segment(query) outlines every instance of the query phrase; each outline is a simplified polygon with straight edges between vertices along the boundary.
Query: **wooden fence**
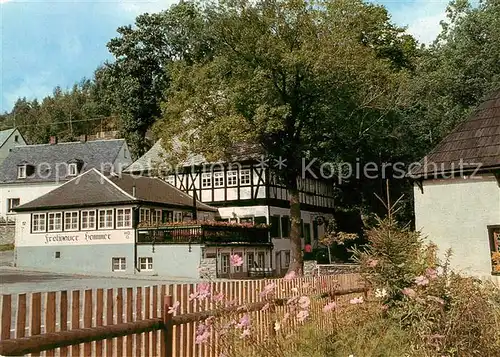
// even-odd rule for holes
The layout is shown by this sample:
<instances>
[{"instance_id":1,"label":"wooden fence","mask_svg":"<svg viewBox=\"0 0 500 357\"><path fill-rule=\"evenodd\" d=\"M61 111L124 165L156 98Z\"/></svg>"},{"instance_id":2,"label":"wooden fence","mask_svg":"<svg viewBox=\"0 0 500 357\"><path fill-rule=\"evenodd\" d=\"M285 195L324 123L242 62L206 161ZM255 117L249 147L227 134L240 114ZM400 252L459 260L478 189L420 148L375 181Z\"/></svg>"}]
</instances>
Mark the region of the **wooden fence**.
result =
<instances>
[{"instance_id":1,"label":"wooden fence","mask_svg":"<svg viewBox=\"0 0 500 357\"><path fill-rule=\"evenodd\" d=\"M278 307L299 288L309 285L316 287L315 294L326 296L358 294L364 291L357 274L344 274L319 277L288 280L278 279L214 282L210 284L212 293L223 293L226 300L232 301L231 307L215 311L212 300L196 301L188 298L196 289L196 284L165 285L148 287L87 290L83 291L37 293L2 296L1 310L0 355L21 355L30 353L34 356L142 356L208 357L218 356L220 352L216 334L205 344L195 344L196 324L210 316L220 316L232 311L248 312L253 323L253 338L264 340L274 325L271 314L275 313L275 309L260 311L266 302L260 293L268 283L276 283L274 302ZM175 317L166 312L174 301L180 301L180 307ZM310 311L313 315L321 312L324 301L313 304ZM286 328L293 329L296 321Z\"/></svg>"}]
</instances>

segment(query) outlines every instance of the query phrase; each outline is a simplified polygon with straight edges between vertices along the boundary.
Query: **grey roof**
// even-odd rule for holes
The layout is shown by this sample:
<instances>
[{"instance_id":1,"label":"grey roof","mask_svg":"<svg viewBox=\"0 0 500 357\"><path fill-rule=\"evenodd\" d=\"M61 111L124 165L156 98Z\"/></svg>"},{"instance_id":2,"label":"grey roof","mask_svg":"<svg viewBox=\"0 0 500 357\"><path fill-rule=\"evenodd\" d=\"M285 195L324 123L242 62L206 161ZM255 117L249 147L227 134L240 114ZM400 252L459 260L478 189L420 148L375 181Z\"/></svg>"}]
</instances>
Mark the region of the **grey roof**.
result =
<instances>
[{"instance_id":1,"label":"grey roof","mask_svg":"<svg viewBox=\"0 0 500 357\"><path fill-rule=\"evenodd\" d=\"M147 173L151 171L170 171L171 167L168 163L168 159L171 154L166 151L162 144L162 139L159 139L150 150L124 170L125 172L142 173ZM232 162L258 159L262 153L258 146L253 144L241 143L233 148L232 153L228 160L221 160L216 163ZM179 164L180 166L185 167L201 165L209 163L203 155L193 153L188 155L187 159ZM178 142L174 141L174 148L180 145Z\"/></svg>"},{"instance_id":2,"label":"grey roof","mask_svg":"<svg viewBox=\"0 0 500 357\"><path fill-rule=\"evenodd\" d=\"M0 166L0 183L25 182L49 182L64 181L73 177L67 177L67 163L74 161L80 162L82 165L80 172L82 172L92 168L110 170L112 165L115 161L121 149L126 143L124 139L117 139L113 140L101 140L82 142L72 142L64 143L20 146L13 148L9 155ZM34 174L24 179L17 179L17 167L23 164L28 164L34 166Z\"/></svg>"},{"instance_id":3,"label":"grey roof","mask_svg":"<svg viewBox=\"0 0 500 357\"><path fill-rule=\"evenodd\" d=\"M28 211L61 208L75 208L144 203L157 205L190 209L193 205L192 197L160 179L148 177L138 177L127 174L117 176L105 175L94 169L90 169L79 176L69 181L57 188L34 200L15 208L16 211ZM198 201L196 205L198 210L207 211L217 211L217 209Z\"/></svg>"},{"instance_id":4,"label":"grey roof","mask_svg":"<svg viewBox=\"0 0 500 357\"><path fill-rule=\"evenodd\" d=\"M5 142L12 134L16 129L17 128L11 128L13 129L9 129L1 131L0 132L0 147L2 147Z\"/></svg>"}]
</instances>

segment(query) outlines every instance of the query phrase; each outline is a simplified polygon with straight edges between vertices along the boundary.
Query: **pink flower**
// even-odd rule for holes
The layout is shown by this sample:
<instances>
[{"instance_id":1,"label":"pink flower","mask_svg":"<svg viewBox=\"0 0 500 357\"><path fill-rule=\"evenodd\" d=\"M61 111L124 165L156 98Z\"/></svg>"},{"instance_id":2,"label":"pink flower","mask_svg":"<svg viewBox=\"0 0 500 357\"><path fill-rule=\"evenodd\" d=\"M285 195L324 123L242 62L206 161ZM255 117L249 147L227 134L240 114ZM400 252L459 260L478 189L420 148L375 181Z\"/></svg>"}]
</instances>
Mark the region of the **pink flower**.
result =
<instances>
[{"instance_id":1,"label":"pink flower","mask_svg":"<svg viewBox=\"0 0 500 357\"><path fill-rule=\"evenodd\" d=\"M213 301L218 302L219 302L223 301L224 297L224 294L221 292L217 294L212 296Z\"/></svg>"},{"instance_id":2,"label":"pink flower","mask_svg":"<svg viewBox=\"0 0 500 357\"><path fill-rule=\"evenodd\" d=\"M287 313L285 313L283 317L282 322L286 322L290 317L290 315L287 311Z\"/></svg>"},{"instance_id":3,"label":"pink flower","mask_svg":"<svg viewBox=\"0 0 500 357\"><path fill-rule=\"evenodd\" d=\"M404 295L409 297L412 298L416 296L416 294L415 290L414 290L410 288L404 288L402 291L402 292Z\"/></svg>"},{"instance_id":4,"label":"pink flower","mask_svg":"<svg viewBox=\"0 0 500 357\"><path fill-rule=\"evenodd\" d=\"M250 336L250 330L248 329L244 329L241 334L240 338L242 338L242 339L246 337Z\"/></svg>"},{"instance_id":5,"label":"pink flower","mask_svg":"<svg viewBox=\"0 0 500 357\"><path fill-rule=\"evenodd\" d=\"M169 307L168 314L175 314L177 311L180 305L180 302L179 301L175 301L173 305Z\"/></svg>"},{"instance_id":6,"label":"pink flower","mask_svg":"<svg viewBox=\"0 0 500 357\"><path fill-rule=\"evenodd\" d=\"M235 267L239 267L243 265L243 259L240 255L236 254L230 256L230 265Z\"/></svg>"},{"instance_id":7,"label":"pink flower","mask_svg":"<svg viewBox=\"0 0 500 357\"><path fill-rule=\"evenodd\" d=\"M438 276L437 270L432 268L427 268L425 274L428 278L432 280L437 278Z\"/></svg>"},{"instance_id":8,"label":"pink flower","mask_svg":"<svg viewBox=\"0 0 500 357\"><path fill-rule=\"evenodd\" d=\"M250 326L250 319L248 314L245 314L239 321L239 322L236 326L236 328L246 328Z\"/></svg>"},{"instance_id":9,"label":"pink flower","mask_svg":"<svg viewBox=\"0 0 500 357\"><path fill-rule=\"evenodd\" d=\"M421 286L425 286L429 284L429 279L422 275L417 277L416 277L414 281L415 281L416 285Z\"/></svg>"},{"instance_id":10,"label":"pink flower","mask_svg":"<svg viewBox=\"0 0 500 357\"><path fill-rule=\"evenodd\" d=\"M377 266L379 261L374 259L368 259L367 263L368 267L369 267L373 268Z\"/></svg>"},{"instance_id":11,"label":"pink flower","mask_svg":"<svg viewBox=\"0 0 500 357\"><path fill-rule=\"evenodd\" d=\"M198 327L196 333L195 343L198 344L202 344L208 341L208 340L210 336L210 328L205 324L202 323L198 325Z\"/></svg>"},{"instance_id":12,"label":"pink flower","mask_svg":"<svg viewBox=\"0 0 500 357\"><path fill-rule=\"evenodd\" d=\"M269 309L270 305L271 304L267 303L261 308L261 311L267 311Z\"/></svg>"},{"instance_id":13,"label":"pink flower","mask_svg":"<svg viewBox=\"0 0 500 357\"><path fill-rule=\"evenodd\" d=\"M356 297L358 298L354 298L349 301L351 305L352 304L362 304L364 301L363 297Z\"/></svg>"},{"instance_id":14,"label":"pink flower","mask_svg":"<svg viewBox=\"0 0 500 357\"><path fill-rule=\"evenodd\" d=\"M273 293L274 289L276 288L276 284L274 283L270 283L269 285L268 283L260 293L261 298L262 297L266 297L270 294Z\"/></svg>"},{"instance_id":15,"label":"pink flower","mask_svg":"<svg viewBox=\"0 0 500 357\"><path fill-rule=\"evenodd\" d=\"M300 322L304 322L307 318L309 315L309 311L307 310L302 310L298 312L297 316L297 320Z\"/></svg>"},{"instance_id":16,"label":"pink flower","mask_svg":"<svg viewBox=\"0 0 500 357\"><path fill-rule=\"evenodd\" d=\"M291 271L289 272L285 275L284 280L291 280L297 277L295 271Z\"/></svg>"},{"instance_id":17,"label":"pink flower","mask_svg":"<svg viewBox=\"0 0 500 357\"><path fill-rule=\"evenodd\" d=\"M303 296L299 298L298 303L301 309L308 309L310 305L311 302L309 297L305 296Z\"/></svg>"},{"instance_id":18,"label":"pink flower","mask_svg":"<svg viewBox=\"0 0 500 357\"><path fill-rule=\"evenodd\" d=\"M331 302L327 304L323 307L323 312L326 313L331 311L335 309L337 305L335 302Z\"/></svg>"},{"instance_id":19,"label":"pink flower","mask_svg":"<svg viewBox=\"0 0 500 357\"><path fill-rule=\"evenodd\" d=\"M441 305L444 305L445 303L446 302L442 299L435 296L433 296L429 295L428 297L427 295L427 299L431 301L433 301Z\"/></svg>"}]
</instances>

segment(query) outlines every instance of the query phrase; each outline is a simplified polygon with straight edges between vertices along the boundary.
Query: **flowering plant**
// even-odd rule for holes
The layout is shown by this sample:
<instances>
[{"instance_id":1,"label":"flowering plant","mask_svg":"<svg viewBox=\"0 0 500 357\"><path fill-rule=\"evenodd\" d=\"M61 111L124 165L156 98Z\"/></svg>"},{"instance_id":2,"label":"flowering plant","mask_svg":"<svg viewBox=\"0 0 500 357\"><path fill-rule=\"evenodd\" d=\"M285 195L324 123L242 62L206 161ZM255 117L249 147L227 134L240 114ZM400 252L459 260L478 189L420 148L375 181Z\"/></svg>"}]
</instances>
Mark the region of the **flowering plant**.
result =
<instances>
[{"instance_id":1,"label":"flowering plant","mask_svg":"<svg viewBox=\"0 0 500 357\"><path fill-rule=\"evenodd\" d=\"M493 269L493 272L498 273L500 273L500 252L492 252L491 256Z\"/></svg>"},{"instance_id":2,"label":"flowering plant","mask_svg":"<svg viewBox=\"0 0 500 357\"><path fill-rule=\"evenodd\" d=\"M214 227L228 227L251 228L258 228L265 229L269 228L269 225L263 224L256 224L252 222L246 222L242 223L221 221L209 220L191 220L189 221L172 222L158 223L158 224L147 222L140 222L139 227L143 228L150 227L154 228L159 227L189 227L193 226Z\"/></svg>"}]
</instances>

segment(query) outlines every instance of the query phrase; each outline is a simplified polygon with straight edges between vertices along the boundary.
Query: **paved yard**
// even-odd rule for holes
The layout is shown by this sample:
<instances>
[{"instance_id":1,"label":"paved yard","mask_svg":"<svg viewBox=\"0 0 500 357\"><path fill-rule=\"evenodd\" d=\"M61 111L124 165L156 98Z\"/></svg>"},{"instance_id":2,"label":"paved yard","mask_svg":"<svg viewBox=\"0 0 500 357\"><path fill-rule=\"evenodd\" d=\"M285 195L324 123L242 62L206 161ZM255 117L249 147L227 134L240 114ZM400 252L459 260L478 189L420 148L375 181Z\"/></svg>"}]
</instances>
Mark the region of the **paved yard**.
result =
<instances>
[{"instance_id":1,"label":"paved yard","mask_svg":"<svg viewBox=\"0 0 500 357\"><path fill-rule=\"evenodd\" d=\"M92 276L75 275L28 271L7 267L0 267L0 289L2 294L14 294L30 292L43 292L50 291L91 289L148 286L163 284L186 283L192 283L196 281L194 280L173 277L151 277L137 278L132 276L128 277Z\"/></svg>"}]
</instances>

